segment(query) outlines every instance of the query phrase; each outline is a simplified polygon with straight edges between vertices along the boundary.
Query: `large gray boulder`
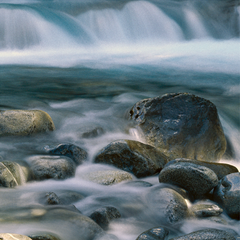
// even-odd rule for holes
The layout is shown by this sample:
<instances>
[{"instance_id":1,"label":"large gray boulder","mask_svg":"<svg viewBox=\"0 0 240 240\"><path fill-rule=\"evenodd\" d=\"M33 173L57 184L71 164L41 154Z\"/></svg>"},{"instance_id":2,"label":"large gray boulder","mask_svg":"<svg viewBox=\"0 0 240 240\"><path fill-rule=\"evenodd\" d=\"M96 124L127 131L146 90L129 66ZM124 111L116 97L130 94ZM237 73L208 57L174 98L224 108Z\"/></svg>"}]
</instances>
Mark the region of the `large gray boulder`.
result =
<instances>
[{"instance_id":1,"label":"large gray boulder","mask_svg":"<svg viewBox=\"0 0 240 240\"><path fill-rule=\"evenodd\" d=\"M96 156L94 160L95 163L103 163L107 164L112 165L123 170L134 174L138 178L150 176L159 173L163 166L167 163L169 159L157 149L149 145L140 142L129 140L118 140L113 142L112 142L100 151Z\"/></svg>"},{"instance_id":2,"label":"large gray boulder","mask_svg":"<svg viewBox=\"0 0 240 240\"><path fill-rule=\"evenodd\" d=\"M48 113L45 112L40 110L7 110L3 111L0 111L0 136L22 136L29 135L37 133L49 131L53 131L55 128L54 124L51 118Z\"/></svg>"},{"instance_id":3,"label":"large gray boulder","mask_svg":"<svg viewBox=\"0 0 240 240\"><path fill-rule=\"evenodd\" d=\"M68 178L73 177L75 173L76 167L76 166L72 159L69 158L64 156L41 155L36 155L28 158L27 157L27 162L29 162L30 167L33 173L34 177L35 180L56 179L62 180Z\"/></svg>"},{"instance_id":4,"label":"large gray boulder","mask_svg":"<svg viewBox=\"0 0 240 240\"><path fill-rule=\"evenodd\" d=\"M129 113L129 117L141 136L147 143L156 147L172 159L179 158L186 158L207 161L215 161L219 160L226 150L226 141L215 105L206 99L187 93L174 93L148 99L137 102L131 109Z\"/></svg>"},{"instance_id":5,"label":"large gray boulder","mask_svg":"<svg viewBox=\"0 0 240 240\"><path fill-rule=\"evenodd\" d=\"M240 219L240 174L239 172L237 173L233 173L226 176L220 180L218 185L214 191L214 200L222 206L229 216L236 219Z\"/></svg>"},{"instance_id":6,"label":"large gray boulder","mask_svg":"<svg viewBox=\"0 0 240 240\"><path fill-rule=\"evenodd\" d=\"M208 168L194 163L182 162L177 162L167 166L160 172L159 177L159 183L165 183L172 184L183 188L187 190L195 199L201 198L211 190L218 185L218 178L216 174L212 170Z\"/></svg>"}]
</instances>

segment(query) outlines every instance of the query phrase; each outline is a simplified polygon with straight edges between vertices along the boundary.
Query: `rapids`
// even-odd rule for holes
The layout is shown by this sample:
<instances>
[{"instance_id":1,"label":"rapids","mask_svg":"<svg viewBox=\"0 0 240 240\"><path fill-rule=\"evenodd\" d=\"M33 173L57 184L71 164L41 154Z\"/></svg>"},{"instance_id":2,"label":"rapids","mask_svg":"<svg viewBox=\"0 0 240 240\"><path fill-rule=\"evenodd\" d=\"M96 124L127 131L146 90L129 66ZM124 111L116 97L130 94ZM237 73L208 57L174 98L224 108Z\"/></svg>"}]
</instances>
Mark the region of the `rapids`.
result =
<instances>
[{"instance_id":1,"label":"rapids","mask_svg":"<svg viewBox=\"0 0 240 240\"><path fill-rule=\"evenodd\" d=\"M34 216L41 215L41 207L37 198L38 193L61 190L73 190L84 195L84 199L73 204L86 216L93 210L104 205L116 206L122 214L122 218L111 223L108 232L114 234L121 240L134 240L142 232L157 225L154 215L154 206L148 207L142 196L147 193L147 188L138 188L121 184L110 186L103 186L81 180L81 173L93 168L110 168L92 164L93 158L98 151L112 141L118 139L139 139L134 129L128 130L128 123L124 116L126 111L135 103L141 99L160 95L171 92L190 92L210 100L217 106L225 134L228 139L231 159L224 158L220 161L236 165L240 171L240 82L240 43L239 39L240 29L240 7L236 1L194 0L178 1L160 0L138 1L92 0L78 1L56 0L52 1L42 0L1 0L0 5L0 110L13 109L40 109L46 111L52 118L56 126L56 132L21 138L7 137L0 139L0 155L3 160L21 161L32 155L42 153L44 148L54 146L60 143L72 143L81 147L88 151L88 162L78 167L75 177L62 181L48 180L40 182L28 182L14 189L0 189L0 232L9 232L29 235L36 230L54 232L64 239L78 240L77 229L69 230L52 222L47 224L39 223L35 216L30 222L17 223L10 219L27 219L30 213ZM181 228L182 235L209 226L222 229L222 225L205 220L200 221L185 221ZM101 126L104 133L94 138L81 138L83 131ZM239 222L232 220L225 216L228 226L240 234ZM144 179L157 186L158 180L156 176Z\"/></svg>"}]
</instances>

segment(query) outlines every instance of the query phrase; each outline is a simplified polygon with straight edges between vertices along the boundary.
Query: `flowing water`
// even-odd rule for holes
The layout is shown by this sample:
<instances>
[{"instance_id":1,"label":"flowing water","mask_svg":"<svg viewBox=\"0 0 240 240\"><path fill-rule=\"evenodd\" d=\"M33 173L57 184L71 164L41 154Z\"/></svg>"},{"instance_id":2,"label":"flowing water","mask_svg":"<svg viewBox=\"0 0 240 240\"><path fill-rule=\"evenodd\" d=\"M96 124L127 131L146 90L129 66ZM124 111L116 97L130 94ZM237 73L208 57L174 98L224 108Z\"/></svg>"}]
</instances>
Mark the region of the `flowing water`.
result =
<instances>
[{"instance_id":1,"label":"flowing water","mask_svg":"<svg viewBox=\"0 0 240 240\"><path fill-rule=\"evenodd\" d=\"M88 162L78 167L74 178L61 181L48 180L40 182L26 183L14 189L0 189L1 202L0 232L10 232L28 235L36 231L54 232L64 239L79 240L78 231L68 226L59 226L52 221L41 224L36 216L43 214L36 196L43 192L66 190L72 190L83 194L86 198L73 204L83 213L87 215L96 208L109 205L117 207L121 212L122 218L110 224L108 232L114 234L121 240L132 240L145 230L158 225L158 221L154 217L154 206L147 207L141 197L147 192L146 188L139 188L122 184L103 186L82 180L80 175L90 169L104 167L91 164L95 154L110 142L119 139L139 139L134 131L128 131L128 123L124 117L126 111L139 100L172 92L189 92L210 100L217 106L223 127L233 153L232 158L220 160L240 167L240 45L239 39L240 29L240 7L237 1L174 1L168 0L138 1L92 0L78 1L56 0L52 1L40 0L1 0L0 6L0 105L2 110L11 109L40 109L49 113L56 126L55 132L29 137L9 137L0 139L0 154L3 160L21 161L32 155L41 153L46 146L54 146L60 143L72 143L81 147L88 151ZM210 226L222 229L222 224L203 221L186 221L181 228L182 234ZM93 129L97 127L102 129L101 134L93 138L83 138L82 134L88 129ZM226 217L230 227L239 233L239 223ZM157 186L158 182L157 176L145 179Z\"/></svg>"}]
</instances>

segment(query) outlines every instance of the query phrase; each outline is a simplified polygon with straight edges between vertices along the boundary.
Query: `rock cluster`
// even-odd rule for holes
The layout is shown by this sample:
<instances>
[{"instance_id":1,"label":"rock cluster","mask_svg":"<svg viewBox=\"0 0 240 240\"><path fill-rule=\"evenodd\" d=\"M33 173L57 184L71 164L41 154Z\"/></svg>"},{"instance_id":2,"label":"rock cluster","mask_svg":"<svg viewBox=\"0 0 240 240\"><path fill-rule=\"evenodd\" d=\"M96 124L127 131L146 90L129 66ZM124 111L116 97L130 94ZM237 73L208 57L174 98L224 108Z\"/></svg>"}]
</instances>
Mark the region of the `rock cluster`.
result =
<instances>
[{"instance_id":1,"label":"rock cluster","mask_svg":"<svg viewBox=\"0 0 240 240\"><path fill-rule=\"evenodd\" d=\"M79 178L102 185L111 185L123 182L121 186L145 189L141 204L145 204L152 216L151 221L158 222L159 226L146 230L138 236L136 240L148 240L167 239L169 233L177 235L170 239L236 239L234 234L230 231L210 228L192 232L184 235L179 232L173 232L172 228L177 229L187 219L208 219L219 223L219 219L213 219L222 215L239 220L240 216L240 174L237 168L228 164L217 163L226 150L226 141L216 108L212 102L188 93L179 93L177 94L167 94L162 97L142 100L134 105L129 112L130 125L136 128L145 143L133 140L122 139L111 142L97 153L93 159L94 165L100 164L111 165L111 169L97 170L90 169L88 172L80 173ZM41 212L39 222L41 227L41 221L53 221L57 231L63 224L67 223L66 229L73 222L77 233L83 239L103 239L116 240L117 236L105 233L111 221L121 218L120 210L112 206L103 206L96 209L86 216L80 213L76 207L71 204L85 198L79 192L64 190L54 192L43 192L36 194L39 204L44 207L35 211ZM61 180L74 177L77 167L87 161L88 153L77 145L64 143L52 148L47 148L46 155L32 155L27 158L24 164L7 160L0 161L0 187L13 188L30 181L40 181L48 179ZM24 136L54 130L54 125L49 115L42 111L9 110L0 112L0 136ZM4 239L41 239L56 240L60 239L57 235L47 232L37 233L27 236L5 233L0 235ZM158 175L159 184L154 185L149 182L134 179ZM91 134L84 137L90 138ZM34 213L34 208L29 210Z\"/></svg>"}]
</instances>

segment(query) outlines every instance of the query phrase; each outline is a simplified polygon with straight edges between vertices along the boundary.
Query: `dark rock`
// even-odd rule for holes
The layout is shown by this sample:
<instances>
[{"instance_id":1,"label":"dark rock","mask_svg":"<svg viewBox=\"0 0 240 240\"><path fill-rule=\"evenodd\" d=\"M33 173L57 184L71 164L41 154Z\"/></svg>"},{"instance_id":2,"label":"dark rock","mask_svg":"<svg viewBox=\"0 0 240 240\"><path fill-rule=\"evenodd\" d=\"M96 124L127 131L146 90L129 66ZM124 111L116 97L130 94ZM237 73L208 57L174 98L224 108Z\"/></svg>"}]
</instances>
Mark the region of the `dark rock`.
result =
<instances>
[{"instance_id":1,"label":"dark rock","mask_svg":"<svg viewBox=\"0 0 240 240\"><path fill-rule=\"evenodd\" d=\"M70 190L56 190L55 192L58 198L59 198L60 204L63 204L68 205L81 200L85 197L83 195L77 192Z\"/></svg>"},{"instance_id":2,"label":"dark rock","mask_svg":"<svg viewBox=\"0 0 240 240\"><path fill-rule=\"evenodd\" d=\"M157 149L149 145L144 144L140 142L129 140L120 140L112 142L100 151L95 158L94 163L103 163L113 165L125 171L132 173L139 178L144 177L151 176L160 172L160 171L169 159Z\"/></svg>"},{"instance_id":3,"label":"dark rock","mask_svg":"<svg viewBox=\"0 0 240 240\"><path fill-rule=\"evenodd\" d=\"M58 196L53 192L48 192L50 193L46 193L47 201L48 204L51 205L56 205L60 204L60 200Z\"/></svg>"},{"instance_id":4,"label":"dark rock","mask_svg":"<svg viewBox=\"0 0 240 240\"><path fill-rule=\"evenodd\" d=\"M76 165L80 165L81 164L86 160L88 155L86 151L79 147L72 144L61 144L56 147L52 149L49 150L48 153L56 155L63 155L70 158L74 161Z\"/></svg>"},{"instance_id":5,"label":"dark rock","mask_svg":"<svg viewBox=\"0 0 240 240\"><path fill-rule=\"evenodd\" d=\"M223 211L224 210L217 205L213 203L207 202L199 202L191 206L190 211L192 211L195 216L198 217L202 218L203 217L217 216L220 215Z\"/></svg>"},{"instance_id":6,"label":"dark rock","mask_svg":"<svg viewBox=\"0 0 240 240\"><path fill-rule=\"evenodd\" d=\"M233 173L226 176L220 180L218 185L214 191L214 200L222 206L223 208L231 218L240 219L240 174L239 172L237 173Z\"/></svg>"},{"instance_id":7,"label":"dark rock","mask_svg":"<svg viewBox=\"0 0 240 240\"><path fill-rule=\"evenodd\" d=\"M157 187L153 187L149 189L150 190L146 192L146 200L147 206L149 206L151 213L150 213L153 217L155 221L164 225L173 225L181 223L188 215L188 208L185 200L179 193L172 189L164 187L158 186Z\"/></svg>"},{"instance_id":8,"label":"dark rock","mask_svg":"<svg viewBox=\"0 0 240 240\"><path fill-rule=\"evenodd\" d=\"M168 230L162 227L156 227L151 229L150 229L144 232L140 235L138 236L136 240L163 240L168 236L169 232Z\"/></svg>"},{"instance_id":9,"label":"dark rock","mask_svg":"<svg viewBox=\"0 0 240 240\"><path fill-rule=\"evenodd\" d=\"M35 156L29 157L27 160L30 164L34 177L35 180L56 179L64 179L69 178L74 176L76 168L75 164L70 158L62 156L41 155L37 155Z\"/></svg>"},{"instance_id":10,"label":"dark rock","mask_svg":"<svg viewBox=\"0 0 240 240\"><path fill-rule=\"evenodd\" d=\"M129 117L140 131L139 132L148 144L150 144L161 150L161 151L172 159L181 157L200 160L215 161L220 160L226 149L226 141L218 115L217 110L214 104L207 100L188 93L174 93L164 95L161 97L157 97L143 100L136 103L130 110Z\"/></svg>"},{"instance_id":11,"label":"dark rock","mask_svg":"<svg viewBox=\"0 0 240 240\"><path fill-rule=\"evenodd\" d=\"M102 127L97 127L93 129L90 129L88 130L83 133L82 134L82 138L94 138L100 136L104 133L104 131Z\"/></svg>"},{"instance_id":12,"label":"dark rock","mask_svg":"<svg viewBox=\"0 0 240 240\"><path fill-rule=\"evenodd\" d=\"M221 163L210 162L194 160L183 158L179 158L174 160L173 160L167 163L165 166L166 167L172 164L174 164L180 162L193 163L202 166L204 166L214 171L217 176L219 180L225 176L232 173L237 172L238 172L238 169L234 166L229 164Z\"/></svg>"},{"instance_id":13,"label":"dark rock","mask_svg":"<svg viewBox=\"0 0 240 240\"><path fill-rule=\"evenodd\" d=\"M105 230L107 230L109 223L114 219L120 218L121 216L120 212L114 207L105 207L98 209L93 212L89 217L93 220L101 227Z\"/></svg>"},{"instance_id":14,"label":"dark rock","mask_svg":"<svg viewBox=\"0 0 240 240\"><path fill-rule=\"evenodd\" d=\"M187 190L195 199L203 197L206 194L212 189L217 186L218 182L217 175L210 169L200 165L192 163L186 162L177 162L167 166L160 172L159 177L159 182L164 183L172 184L183 188Z\"/></svg>"},{"instance_id":15,"label":"dark rock","mask_svg":"<svg viewBox=\"0 0 240 240\"><path fill-rule=\"evenodd\" d=\"M15 187L24 183L28 180L28 177L29 173L27 169L23 169L18 163L9 161L3 161L1 162L0 163L0 186L2 187L6 187L11 188Z\"/></svg>"},{"instance_id":16,"label":"dark rock","mask_svg":"<svg viewBox=\"0 0 240 240\"><path fill-rule=\"evenodd\" d=\"M125 185L133 187L149 187L154 186L150 183L145 181L128 181L130 182L126 182Z\"/></svg>"},{"instance_id":17,"label":"dark rock","mask_svg":"<svg viewBox=\"0 0 240 240\"><path fill-rule=\"evenodd\" d=\"M52 131L55 129L54 123L53 122L51 118L46 112L39 110L7 110L5 111L0 111L0 136L22 136L29 135L41 132Z\"/></svg>"},{"instance_id":18,"label":"dark rock","mask_svg":"<svg viewBox=\"0 0 240 240\"><path fill-rule=\"evenodd\" d=\"M60 240L60 238L55 235L51 233L41 233L37 234L35 234L28 236L33 240Z\"/></svg>"},{"instance_id":19,"label":"dark rock","mask_svg":"<svg viewBox=\"0 0 240 240\"><path fill-rule=\"evenodd\" d=\"M201 230L187 234L183 236L170 239L171 240L234 240L236 239L235 236L227 231L216 229L203 229L205 230Z\"/></svg>"}]
</instances>

